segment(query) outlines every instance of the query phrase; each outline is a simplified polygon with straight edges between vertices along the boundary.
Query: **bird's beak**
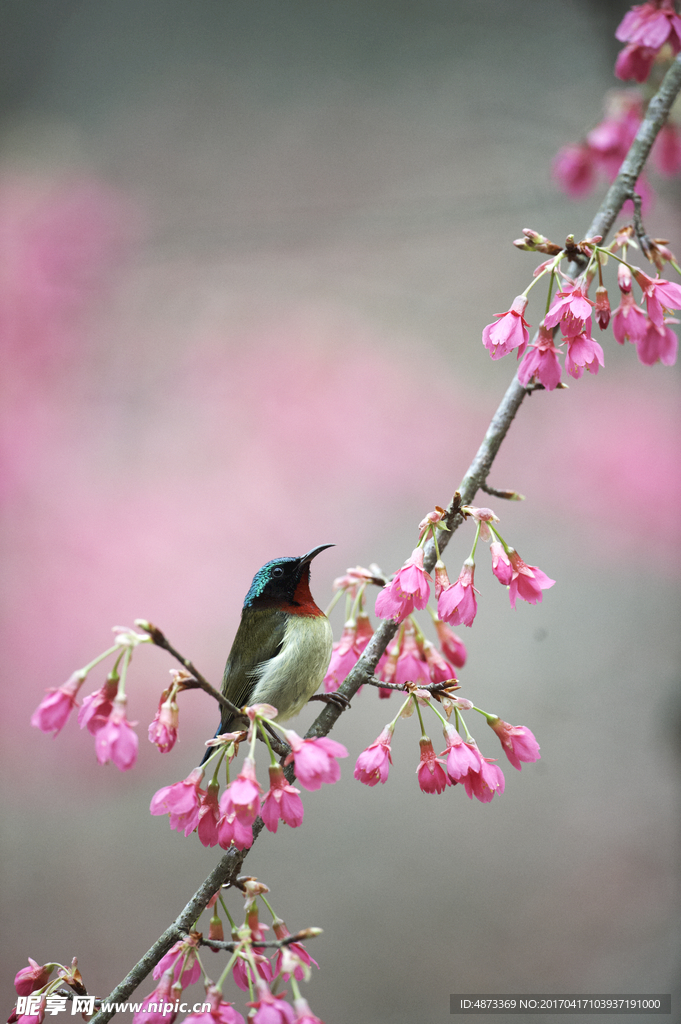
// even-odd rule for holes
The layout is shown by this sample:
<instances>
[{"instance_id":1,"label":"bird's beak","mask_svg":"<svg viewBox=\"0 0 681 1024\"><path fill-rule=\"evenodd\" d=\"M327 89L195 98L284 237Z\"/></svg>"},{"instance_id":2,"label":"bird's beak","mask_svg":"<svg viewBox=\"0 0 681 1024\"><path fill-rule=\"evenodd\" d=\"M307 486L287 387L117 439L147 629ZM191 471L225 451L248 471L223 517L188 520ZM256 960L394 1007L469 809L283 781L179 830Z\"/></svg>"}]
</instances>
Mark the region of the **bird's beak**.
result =
<instances>
[{"instance_id":1,"label":"bird's beak","mask_svg":"<svg viewBox=\"0 0 681 1024\"><path fill-rule=\"evenodd\" d=\"M332 544L325 544L315 548L310 551L300 559L300 568L307 564L322 551L336 545Z\"/></svg>"}]
</instances>

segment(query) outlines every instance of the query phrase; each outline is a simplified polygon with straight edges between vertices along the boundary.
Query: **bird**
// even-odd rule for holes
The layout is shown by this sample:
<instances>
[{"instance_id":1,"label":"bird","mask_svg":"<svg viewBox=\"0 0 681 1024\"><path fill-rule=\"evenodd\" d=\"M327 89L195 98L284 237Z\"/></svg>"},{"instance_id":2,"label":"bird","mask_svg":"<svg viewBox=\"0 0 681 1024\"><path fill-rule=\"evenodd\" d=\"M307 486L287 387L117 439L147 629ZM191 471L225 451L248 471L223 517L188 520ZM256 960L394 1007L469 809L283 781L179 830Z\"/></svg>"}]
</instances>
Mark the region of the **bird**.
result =
<instances>
[{"instance_id":1,"label":"bird","mask_svg":"<svg viewBox=\"0 0 681 1024\"><path fill-rule=\"evenodd\" d=\"M326 673L331 657L333 638L329 620L313 599L309 587L311 561L324 550L335 545L323 544L298 557L283 557L266 562L256 573L244 601L240 623L225 666L222 685L222 694L238 707L266 702L278 709L278 722L295 716L315 693ZM229 731L236 716L224 708L216 736ZM213 752L209 746L202 762Z\"/></svg>"}]
</instances>

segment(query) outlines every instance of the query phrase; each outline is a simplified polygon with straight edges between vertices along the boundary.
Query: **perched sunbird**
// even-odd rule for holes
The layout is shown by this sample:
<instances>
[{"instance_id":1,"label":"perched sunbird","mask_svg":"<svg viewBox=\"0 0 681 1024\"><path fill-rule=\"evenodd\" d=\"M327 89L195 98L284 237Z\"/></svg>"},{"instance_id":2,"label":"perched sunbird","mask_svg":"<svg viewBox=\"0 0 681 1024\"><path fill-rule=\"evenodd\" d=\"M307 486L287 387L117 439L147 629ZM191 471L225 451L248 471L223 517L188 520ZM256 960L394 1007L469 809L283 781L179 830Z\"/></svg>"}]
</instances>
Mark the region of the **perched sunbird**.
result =
<instances>
[{"instance_id":1,"label":"perched sunbird","mask_svg":"<svg viewBox=\"0 0 681 1024\"><path fill-rule=\"evenodd\" d=\"M224 670L222 692L237 708L262 702L272 705L278 709L277 721L285 720L297 714L313 695L322 682L329 664L332 650L332 630L328 618L316 604L310 592L310 563L319 553L333 545L324 543L301 557L284 557L267 562L255 575L244 602L240 623ZM217 735L230 730L235 717L224 709ZM209 746L204 759L212 752Z\"/></svg>"}]
</instances>

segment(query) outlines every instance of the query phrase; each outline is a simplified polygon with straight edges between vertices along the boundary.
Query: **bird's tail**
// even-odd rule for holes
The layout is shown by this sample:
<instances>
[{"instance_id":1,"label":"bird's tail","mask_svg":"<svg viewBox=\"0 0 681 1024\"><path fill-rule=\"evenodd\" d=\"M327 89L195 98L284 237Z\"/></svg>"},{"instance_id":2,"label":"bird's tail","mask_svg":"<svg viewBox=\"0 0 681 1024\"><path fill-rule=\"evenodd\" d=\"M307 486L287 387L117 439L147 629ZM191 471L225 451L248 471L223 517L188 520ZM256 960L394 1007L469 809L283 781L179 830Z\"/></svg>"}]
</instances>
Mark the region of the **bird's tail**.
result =
<instances>
[{"instance_id":1,"label":"bird's tail","mask_svg":"<svg viewBox=\"0 0 681 1024\"><path fill-rule=\"evenodd\" d=\"M207 746L204 755L200 763L200 766L204 764L213 752L214 748L211 746ZM224 730L224 726L222 722L221 722L216 731L213 738L219 737Z\"/></svg>"},{"instance_id":2,"label":"bird's tail","mask_svg":"<svg viewBox=\"0 0 681 1024\"><path fill-rule=\"evenodd\" d=\"M230 717L226 720L221 721L215 733L213 738L216 738L225 732L229 730L234 719ZM200 763L200 766L204 764L213 752L214 747L208 746Z\"/></svg>"}]
</instances>

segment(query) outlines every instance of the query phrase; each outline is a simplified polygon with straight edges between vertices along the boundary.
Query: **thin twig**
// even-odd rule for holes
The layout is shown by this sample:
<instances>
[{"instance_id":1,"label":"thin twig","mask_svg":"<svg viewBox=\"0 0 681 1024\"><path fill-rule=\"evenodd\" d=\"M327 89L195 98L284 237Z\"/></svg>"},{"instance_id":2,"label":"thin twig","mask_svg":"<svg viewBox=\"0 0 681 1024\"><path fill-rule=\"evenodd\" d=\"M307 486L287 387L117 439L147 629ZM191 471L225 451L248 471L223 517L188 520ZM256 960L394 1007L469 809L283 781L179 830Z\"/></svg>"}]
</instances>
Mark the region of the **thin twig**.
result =
<instances>
[{"instance_id":1,"label":"thin twig","mask_svg":"<svg viewBox=\"0 0 681 1024\"><path fill-rule=\"evenodd\" d=\"M448 691L460 689L460 685L454 679L428 684L417 684L419 690L423 690L432 693L439 693L443 691ZM409 692L413 684L401 683L387 683L373 676L366 680L366 685L370 685L378 688L404 692Z\"/></svg>"},{"instance_id":2,"label":"thin twig","mask_svg":"<svg viewBox=\"0 0 681 1024\"><path fill-rule=\"evenodd\" d=\"M186 658L172 646L160 629L146 620L139 619L134 623L149 635L153 643L170 653L192 676L197 686L214 698L221 706L237 717L241 714L240 710L219 691L208 682L205 678L196 668L190 660Z\"/></svg>"},{"instance_id":3,"label":"thin twig","mask_svg":"<svg viewBox=\"0 0 681 1024\"><path fill-rule=\"evenodd\" d=\"M254 948L271 948L280 949L293 943L298 943L305 941L315 936L308 929L304 929L294 934L286 937L280 940L253 941L249 944ZM214 940L202 937L199 944L207 946L213 949L218 949L232 952L243 944L239 940L231 941ZM314 934L321 934L322 929L317 929Z\"/></svg>"},{"instance_id":4,"label":"thin twig","mask_svg":"<svg viewBox=\"0 0 681 1024\"><path fill-rule=\"evenodd\" d=\"M499 489L484 483L479 487L485 493L504 500L519 501L525 500L525 496L514 490L508 489Z\"/></svg>"},{"instance_id":5,"label":"thin twig","mask_svg":"<svg viewBox=\"0 0 681 1024\"><path fill-rule=\"evenodd\" d=\"M193 680L185 680L183 684L185 689L196 687L201 689L215 699L220 705L238 718L245 719L240 710L201 675L190 660L186 658L172 646L160 629L146 620L137 619L135 624L149 634L153 643L168 652L179 661L192 676ZM268 723L263 723L270 736L272 749L281 757L286 757L290 751L290 747L281 738ZM264 742L259 732L258 739Z\"/></svg>"}]
</instances>

